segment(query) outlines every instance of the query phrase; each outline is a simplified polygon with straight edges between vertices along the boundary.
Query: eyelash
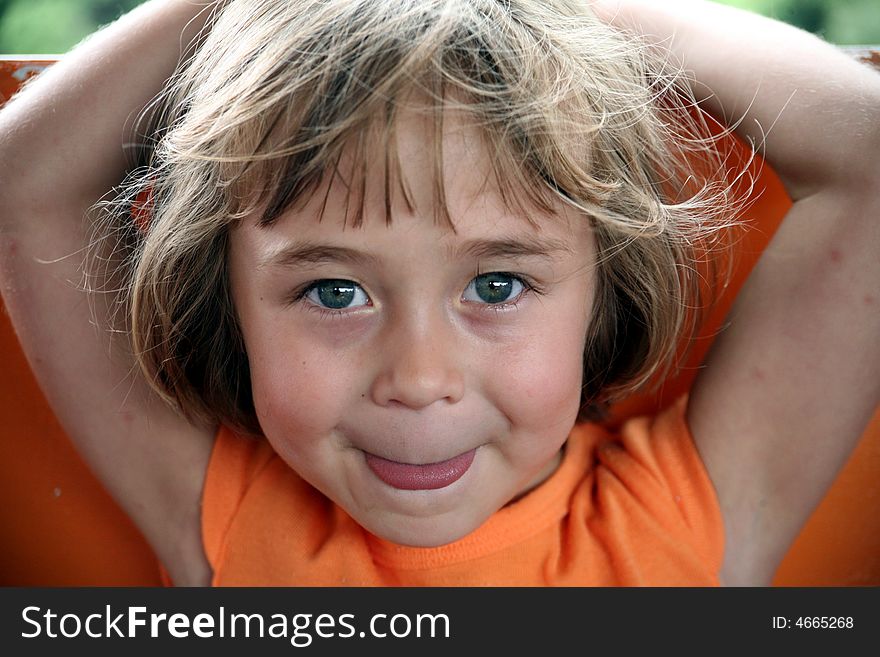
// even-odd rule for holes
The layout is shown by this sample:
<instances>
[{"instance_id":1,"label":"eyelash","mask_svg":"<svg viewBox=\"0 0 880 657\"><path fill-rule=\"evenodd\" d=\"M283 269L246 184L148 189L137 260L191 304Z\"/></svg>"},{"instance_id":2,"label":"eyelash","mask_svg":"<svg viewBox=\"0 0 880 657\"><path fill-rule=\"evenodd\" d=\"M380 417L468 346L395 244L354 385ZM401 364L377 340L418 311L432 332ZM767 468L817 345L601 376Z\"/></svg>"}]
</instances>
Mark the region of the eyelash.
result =
<instances>
[{"instance_id":1,"label":"eyelash","mask_svg":"<svg viewBox=\"0 0 880 657\"><path fill-rule=\"evenodd\" d=\"M357 282L346 279L318 279L308 283L294 292L291 296L290 300L291 304L302 302L308 311L317 313L322 317L333 317L347 314L353 311L349 309L339 309L327 308L319 305L305 298L313 290L317 289L320 284L329 281L333 281L348 282L359 288L363 289Z\"/></svg>"},{"instance_id":2,"label":"eyelash","mask_svg":"<svg viewBox=\"0 0 880 657\"><path fill-rule=\"evenodd\" d=\"M517 296L511 300L494 304L486 303L468 302L480 307L481 311L497 313L515 309L526 295L531 294L538 296L545 294L545 289L533 280L520 274L500 271L496 272L478 272L475 277L468 282L468 288L472 281L481 276L489 274L496 274L502 276L507 276L521 284L523 288ZM309 311L318 313L322 317L335 317L353 312L348 309L334 309L321 306L306 299L307 295L322 283L332 280L338 280L353 283L356 287L361 287L357 282L346 279L319 279L308 283L294 292L290 299L291 303L304 302Z\"/></svg>"},{"instance_id":3,"label":"eyelash","mask_svg":"<svg viewBox=\"0 0 880 657\"><path fill-rule=\"evenodd\" d=\"M495 304L471 302L477 306L484 312L492 312L499 313L515 309L525 296L529 294L534 294L539 297L545 293L544 289L533 280L520 274L516 274L509 272L499 271L479 272L472 278L467 287L470 287L471 283L481 276L495 274L501 276L509 277L522 285L523 289L513 299Z\"/></svg>"}]
</instances>

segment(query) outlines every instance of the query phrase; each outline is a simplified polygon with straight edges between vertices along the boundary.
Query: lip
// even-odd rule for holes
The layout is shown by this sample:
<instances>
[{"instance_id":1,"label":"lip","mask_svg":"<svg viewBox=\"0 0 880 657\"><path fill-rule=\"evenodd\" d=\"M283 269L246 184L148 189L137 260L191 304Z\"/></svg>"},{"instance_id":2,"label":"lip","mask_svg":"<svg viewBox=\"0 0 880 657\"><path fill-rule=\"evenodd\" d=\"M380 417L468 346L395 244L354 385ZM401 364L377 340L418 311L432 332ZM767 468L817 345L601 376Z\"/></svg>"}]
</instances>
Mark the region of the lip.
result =
<instances>
[{"instance_id":1,"label":"lip","mask_svg":"<svg viewBox=\"0 0 880 657\"><path fill-rule=\"evenodd\" d=\"M410 464L393 461L365 452L366 461L371 470L378 478L391 487L402 490L434 490L444 488L452 484L464 475L470 467L474 459L476 448L449 459L435 463L423 464Z\"/></svg>"}]
</instances>

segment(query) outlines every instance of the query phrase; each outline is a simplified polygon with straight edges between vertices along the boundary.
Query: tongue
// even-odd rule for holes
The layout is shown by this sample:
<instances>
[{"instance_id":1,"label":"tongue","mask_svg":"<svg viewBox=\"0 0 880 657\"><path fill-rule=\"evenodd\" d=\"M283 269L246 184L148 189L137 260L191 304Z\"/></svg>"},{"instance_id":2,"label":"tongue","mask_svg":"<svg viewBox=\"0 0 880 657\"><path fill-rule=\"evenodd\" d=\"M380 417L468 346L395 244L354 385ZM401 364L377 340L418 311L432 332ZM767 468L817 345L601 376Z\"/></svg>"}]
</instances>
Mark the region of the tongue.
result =
<instances>
[{"instance_id":1,"label":"tongue","mask_svg":"<svg viewBox=\"0 0 880 657\"><path fill-rule=\"evenodd\" d=\"M377 477L390 486L404 490L430 490L442 488L450 485L461 477L469 469L475 454L475 449L441 462L420 465L400 463L366 453L367 464Z\"/></svg>"}]
</instances>

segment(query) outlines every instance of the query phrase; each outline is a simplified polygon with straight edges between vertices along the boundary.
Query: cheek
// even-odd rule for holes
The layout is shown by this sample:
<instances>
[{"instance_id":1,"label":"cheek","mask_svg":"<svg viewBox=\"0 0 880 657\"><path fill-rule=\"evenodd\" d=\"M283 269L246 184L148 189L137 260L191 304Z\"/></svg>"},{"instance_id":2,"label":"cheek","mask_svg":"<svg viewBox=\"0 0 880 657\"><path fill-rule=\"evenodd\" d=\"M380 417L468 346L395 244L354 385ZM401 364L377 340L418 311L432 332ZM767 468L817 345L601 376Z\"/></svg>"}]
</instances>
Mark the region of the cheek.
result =
<instances>
[{"instance_id":1,"label":"cheek","mask_svg":"<svg viewBox=\"0 0 880 657\"><path fill-rule=\"evenodd\" d=\"M543 323L540 330L531 334L527 341L509 350L507 359L499 359L494 395L499 399L507 399L502 403L506 413L519 427L540 431L558 423L567 424L566 431L574 421L579 407L583 374L582 357L586 324L583 317L572 314L553 321Z\"/></svg>"},{"instance_id":2,"label":"cheek","mask_svg":"<svg viewBox=\"0 0 880 657\"><path fill-rule=\"evenodd\" d=\"M289 439L294 435L305 441L312 435L322 435L334 428L351 402L348 398L353 385L351 368L344 367L339 353L312 345L307 346L304 341L287 339L252 341L247 343L255 408L263 428L270 440Z\"/></svg>"},{"instance_id":3,"label":"cheek","mask_svg":"<svg viewBox=\"0 0 880 657\"><path fill-rule=\"evenodd\" d=\"M527 362L527 374L523 373L523 394L530 402L529 407L533 414L540 418L542 422L546 422L548 417L567 416L576 411L580 400L580 388L582 380L582 358L574 345L564 345L557 342L533 352Z\"/></svg>"}]
</instances>

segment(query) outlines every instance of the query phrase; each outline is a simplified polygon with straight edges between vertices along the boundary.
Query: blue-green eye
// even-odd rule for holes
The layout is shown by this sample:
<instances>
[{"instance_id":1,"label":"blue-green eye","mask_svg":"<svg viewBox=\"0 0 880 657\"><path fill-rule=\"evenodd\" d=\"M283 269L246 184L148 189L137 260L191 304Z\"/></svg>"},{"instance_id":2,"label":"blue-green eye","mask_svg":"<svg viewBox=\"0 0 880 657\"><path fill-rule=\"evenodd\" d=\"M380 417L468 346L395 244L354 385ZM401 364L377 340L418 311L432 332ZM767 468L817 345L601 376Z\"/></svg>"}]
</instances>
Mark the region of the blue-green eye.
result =
<instances>
[{"instance_id":1,"label":"blue-green eye","mask_svg":"<svg viewBox=\"0 0 880 657\"><path fill-rule=\"evenodd\" d=\"M499 272L478 275L469 283L462 296L463 300L491 304L503 304L519 297L525 288L523 281L515 275Z\"/></svg>"},{"instance_id":2,"label":"blue-green eye","mask_svg":"<svg viewBox=\"0 0 880 657\"><path fill-rule=\"evenodd\" d=\"M311 302L318 306L332 310L342 310L370 305L370 300L362 288L352 281L335 279L326 279L315 282L306 292L304 296Z\"/></svg>"}]
</instances>

